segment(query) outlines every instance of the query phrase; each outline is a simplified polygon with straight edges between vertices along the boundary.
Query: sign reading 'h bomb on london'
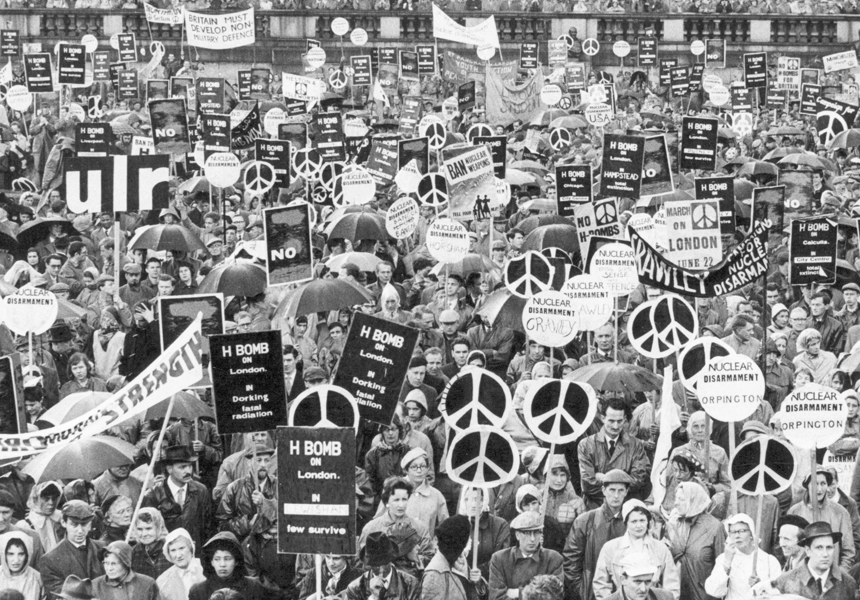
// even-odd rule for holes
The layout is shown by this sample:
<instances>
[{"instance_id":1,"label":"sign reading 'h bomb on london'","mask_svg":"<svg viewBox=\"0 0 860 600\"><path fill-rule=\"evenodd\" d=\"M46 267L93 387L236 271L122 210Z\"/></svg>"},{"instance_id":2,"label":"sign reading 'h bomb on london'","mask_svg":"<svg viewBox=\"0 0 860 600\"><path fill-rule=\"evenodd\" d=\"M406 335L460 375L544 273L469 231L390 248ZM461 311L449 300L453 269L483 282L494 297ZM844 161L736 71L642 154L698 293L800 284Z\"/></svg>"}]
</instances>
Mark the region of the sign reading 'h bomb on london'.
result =
<instances>
[{"instance_id":1,"label":"sign reading 'h bomb on london'","mask_svg":"<svg viewBox=\"0 0 860 600\"><path fill-rule=\"evenodd\" d=\"M612 196L638 199L640 195L642 165L644 159L645 139L640 137L620 135L606 135L605 140L601 179L601 193L607 196Z\"/></svg>"}]
</instances>

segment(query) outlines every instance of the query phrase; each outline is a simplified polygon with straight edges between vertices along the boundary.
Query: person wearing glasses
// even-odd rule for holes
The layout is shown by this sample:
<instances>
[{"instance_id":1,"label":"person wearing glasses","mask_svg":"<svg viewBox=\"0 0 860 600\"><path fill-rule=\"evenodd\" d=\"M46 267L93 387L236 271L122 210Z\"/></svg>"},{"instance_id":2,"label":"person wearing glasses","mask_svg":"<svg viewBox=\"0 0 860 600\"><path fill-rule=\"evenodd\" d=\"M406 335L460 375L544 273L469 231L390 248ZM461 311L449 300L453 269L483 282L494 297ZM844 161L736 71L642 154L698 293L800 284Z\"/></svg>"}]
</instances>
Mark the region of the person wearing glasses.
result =
<instances>
[{"instance_id":1,"label":"person wearing glasses","mask_svg":"<svg viewBox=\"0 0 860 600\"><path fill-rule=\"evenodd\" d=\"M406 514L426 526L430 537L434 537L437 524L447 519L449 515L445 498L440 491L430 485L427 477L432 471L432 460L423 448L412 448L401 461L401 465L408 481L413 486L414 490L407 503Z\"/></svg>"},{"instance_id":2,"label":"person wearing glasses","mask_svg":"<svg viewBox=\"0 0 860 600\"><path fill-rule=\"evenodd\" d=\"M739 513L723 521L727 537L724 550L717 559L712 572L704 583L705 591L712 596L729 600L740 600L752 596L752 587L760 581L770 581L780 576L782 571L779 561L773 556L758 548L758 538L754 521L749 515Z\"/></svg>"},{"instance_id":3,"label":"person wearing glasses","mask_svg":"<svg viewBox=\"0 0 860 600\"><path fill-rule=\"evenodd\" d=\"M553 575L563 580L563 558L558 552L542 548L543 536L543 519L540 514L532 511L524 511L511 522L510 527L515 533L517 540L516 546L498 551L491 557L489 573L489 600L503 600L507 598L519 598L520 589L538 575Z\"/></svg>"},{"instance_id":4,"label":"person wearing glasses","mask_svg":"<svg viewBox=\"0 0 860 600\"><path fill-rule=\"evenodd\" d=\"M134 572L132 568L132 547L124 541L114 541L100 552L105 573L93 580L93 592L96 598L108 600L131 598L138 600L156 600L161 598L161 594L153 578Z\"/></svg>"}]
</instances>

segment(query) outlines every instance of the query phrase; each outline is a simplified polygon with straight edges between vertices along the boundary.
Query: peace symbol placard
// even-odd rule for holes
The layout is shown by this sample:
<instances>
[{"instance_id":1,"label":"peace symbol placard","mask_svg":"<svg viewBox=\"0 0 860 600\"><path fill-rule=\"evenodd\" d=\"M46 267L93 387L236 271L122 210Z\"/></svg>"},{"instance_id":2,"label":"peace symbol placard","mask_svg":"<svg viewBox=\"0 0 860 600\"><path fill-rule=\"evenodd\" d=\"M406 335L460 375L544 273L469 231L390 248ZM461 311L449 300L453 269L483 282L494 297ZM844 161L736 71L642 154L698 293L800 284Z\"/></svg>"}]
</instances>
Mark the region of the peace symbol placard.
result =
<instances>
[{"instance_id":1,"label":"peace symbol placard","mask_svg":"<svg viewBox=\"0 0 860 600\"><path fill-rule=\"evenodd\" d=\"M448 202L448 194L447 181L443 174L437 172L424 175L419 182L417 192L419 201L423 206L427 206L439 208Z\"/></svg>"},{"instance_id":2,"label":"peace symbol placard","mask_svg":"<svg viewBox=\"0 0 860 600\"><path fill-rule=\"evenodd\" d=\"M611 320L613 308L613 297L607 286L603 280L591 274L580 274L567 280L561 290L563 294L576 303L578 311L578 330L595 331Z\"/></svg>"},{"instance_id":3,"label":"peace symbol placard","mask_svg":"<svg viewBox=\"0 0 860 600\"><path fill-rule=\"evenodd\" d=\"M337 69L330 74L329 78L329 82L333 89L338 90L344 89L346 87L348 78L343 70Z\"/></svg>"},{"instance_id":4,"label":"peace symbol placard","mask_svg":"<svg viewBox=\"0 0 860 600\"><path fill-rule=\"evenodd\" d=\"M439 409L448 425L455 430L462 431L485 425L501 427L507 419L512 408L510 388L495 373L476 367L469 367L461 371L451 379L443 392L440 402Z\"/></svg>"},{"instance_id":5,"label":"peace symbol placard","mask_svg":"<svg viewBox=\"0 0 860 600\"><path fill-rule=\"evenodd\" d=\"M695 392L702 373L705 367L711 359L716 357L734 355L734 350L721 340L714 337L701 337L688 342L682 349L679 355L678 367L679 379L686 389Z\"/></svg>"},{"instance_id":6,"label":"peace symbol placard","mask_svg":"<svg viewBox=\"0 0 860 600\"><path fill-rule=\"evenodd\" d=\"M730 477L743 492L749 495L777 494L791 487L796 473L796 465L791 448L783 442L773 437L761 435L738 446L730 462Z\"/></svg>"},{"instance_id":7,"label":"peace symbol placard","mask_svg":"<svg viewBox=\"0 0 860 600\"><path fill-rule=\"evenodd\" d=\"M345 164L344 162L339 161L325 162L320 170L319 178L319 182L327 191L332 192L334 191L335 183L336 179L342 174Z\"/></svg>"},{"instance_id":8,"label":"peace symbol placard","mask_svg":"<svg viewBox=\"0 0 860 600\"><path fill-rule=\"evenodd\" d=\"M342 387L326 384L307 389L292 401L288 417L288 426L317 427L343 427L358 428L359 416L357 403L352 394Z\"/></svg>"},{"instance_id":9,"label":"peace symbol placard","mask_svg":"<svg viewBox=\"0 0 860 600\"><path fill-rule=\"evenodd\" d=\"M698 320L696 312L682 297L672 294L667 294L657 299L643 303L634 310L628 322L628 335L630 342L636 351L649 358L663 358L679 350L688 342L698 336Z\"/></svg>"},{"instance_id":10,"label":"peace symbol placard","mask_svg":"<svg viewBox=\"0 0 860 600\"><path fill-rule=\"evenodd\" d=\"M744 355L735 354L728 356L718 356L711 359L700 374L697 391L701 405L708 415L722 422L741 421L751 416L760 405L764 398L765 386L765 379L758 365L750 358Z\"/></svg>"},{"instance_id":11,"label":"peace symbol placard","mask_svg":"<svg viewBox=\"0 0 860 600\"><path fill-rule=\"evenodd\" d=\"M319 174L323 164L323 159L320 153L315 148L305 148L295 152L292 159L292 165L295 172L301 177L305 179L315 179Z\"/></svg>"},{"instance_id":12,"label":"peace symbol placard","mask_svg":"<svg viewBox=\"0 0 860 600\"><path fill-rule=\"evenodd\" d=\"M578 308L572 300L560 292L550 289L529 297L522 312L522 322L526 336L545 346L552 348L564 347L572 341L577 334L578 314Z\"/></svg>"},{"instance_id":13,"label":"peace symbol placard","mask_svg":"<svg viewBox=\"0 0 860 600\"><path fill-rule=\"evenodd\" d=\"M554 128L550 134L550 143L554 150L561 150L572 145L573 137L569 130L562 128Z\"/></svg>"},{"instance_id":14,"label":"peace symbol placard","mask_svg":"<svg viewBox=\"0 0 860 600\"><path fill-rule=\"evenodd\" d=\"M528 298L543 291L550 290L553 279L553 269L548 259L536 251L530 251L522 255L511 259L505 267L504 275L506 288L513 294L522 298Z\"/></svg>"},{"instance_id":15,"label":"peace symbol placard","mask_svg":"<svg viewBox=\"0 0 860 600\"><path fill-rule=\"evenodd\" d=\"M835 390L816 383L810 383L796 390L785 399L781 408L782 417L780 425L786 438L798 448L811 449L823 448L832 444L842 437L847 417L847 404L843 396Z\"/></svg>"},{"instance_id":16,"label":"peace symbol placard","mask_svg":"<svg viewBox=\"0 0 860 600\"><path fill-rule=\"evenodd\" d=\"M518 473L520 461L517 447L510 435L502 430L488 427L481 427L459 433L455 437L449 449L446 464L446 471L452 480L461 485L488 489L512 481Z\"/></svg>"},{"instance_id":17,"label":"peace symbol placard","mask_svg":"<svg viewBox=\"0 0 860 600\"><path fill-rule=\"evenodd\" d=\"M473 145L475 137L491 137L494 133L492 129L488 124L479 123L478 124L472 125L467 132L466 137L467 141Z\"/></svg>"},{"instance_id":18,"label":"peace symbol placard","mask_svg":"<svg viewBox=\"0 0 860 600\"><path fill-rule=\"evenodd\" d=\"M597 39L593 38L588 38L583 41L582 46L583 52L588 56L593 56L597 54L600 49L600 45Z\"/></svg>"},{"instance_id":19,"label":"peace symbol placard","mask_svg":"<svg viewBox=\"0 0 860 600\"><path fill-rule=\"evenodd\" d=\"M277 177L273 167L268 163L261 161L253 161L246 167L243 177L245 188L245 192L258 196L262 196L274 187Z\"/></svg>"},{"instance_id":20,"label":"peace symbol placard","mask_svg":"<svg viewBox=\"0 0 860 600\"><path fill-rule=\"evenodd\" d=\"M573 442L583 434L594 420L597 410L597 398L594 389L588 383L554 379L543 380L540 384L534 383L528 390L523 407L523 416L528 427L535 437L547 443L562 444Z\"/></svg>"}]
</instances>

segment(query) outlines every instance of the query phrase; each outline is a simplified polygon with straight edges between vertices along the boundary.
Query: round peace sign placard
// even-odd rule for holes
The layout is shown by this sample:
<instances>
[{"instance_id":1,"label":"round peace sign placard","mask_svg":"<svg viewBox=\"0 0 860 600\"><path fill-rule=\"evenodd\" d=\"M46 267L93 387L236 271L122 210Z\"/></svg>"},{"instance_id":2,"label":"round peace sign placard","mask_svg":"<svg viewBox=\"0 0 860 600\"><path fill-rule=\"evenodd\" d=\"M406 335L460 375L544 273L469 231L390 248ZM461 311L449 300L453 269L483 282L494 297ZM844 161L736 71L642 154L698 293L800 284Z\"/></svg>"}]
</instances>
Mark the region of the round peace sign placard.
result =
<instances>
[{"instance_id":1,"label":"round peace sign placard","mask_svg":"<svg viewBox=\"0 0 860 600\"><path fill-rule=\"evenodd\" d=\"M518 473L520 463L518 449L511 436L502 430L484 426L472 430L459 432L455 437L449 449L446 464L446 471L452 480L461 485L489 489L512 481Z\"/></svg>"},{"instance_id":2,"label":"round peace sign placard","mask_svg":"<svg viewBox=\"0 0 860 600\"><path fill-rule=\"evenodd\" d=\"M564 128L554 128L550 133L550 143L554 150L560 150L571 146L573 141L573 137L570 131Z\"/></svg>"},{"instance_id":3,"label":"round peace sign placard","mask_svg":"<svg viewBox=\"0 0 860 600\"><path fill-rule=\"evenodd\" d=\"M578 314L579 310L572 300L560 292L550 289L529 297L524 307L521 317L526 336L547 347L554 348L564 347L572 341L577 333Z\"/></svg>"},{"instance_id":4,"label":"round peace sign placard","mask_svg":"<svg viewBox=\"0 0 860 600\"><path fill-rule=\"evenodd\" d=\"M512 408L510 388L497 375L487 370L475 367L469 367L461 371L451 379L443 392L439 408L447 424L455 430L462 431L485 425L501 427L507 419Z\"/></svg>"},{"instance_id":5,"label":"round peace sign placard","mask_svg":"<svg viewBox=\"0 0 860 600\"><path fill-rule=\"evenodd\" d=\"M754 413L764 399L765 387L765 379L758 365L750 358L744 355L736 354L728 356L719 356L711 359L701 373L697 387L697 394L704 411L713 418L723 422L740 421L749 417Z\"/></svg>"},{"instance_id":6,"label":"round peace sign placard","mask_svg":"<svg viewBox=\"0 0 860 600\"><path fill-rule=\"evenodd\" d=\"M740 490L749 495L777 494L791 487L796 473L796 464L790 446L773 437L761 435L738 446L730 462L730 476Z\"/></svg>"},{"instance_id":7,"label":"round peace sign placard","mask_svg":"<svg viewBox=\"0 0 860 600\"><path fill-rule=\"evenodd\" d=\"M599 52L600 48L600 44L597 39L593 38L588 38L583 41L582 45L582 49L584 53L588 56L595 56Z\"/></svg>"},{"instance_id":8,"label":"round peace sign placard","mask_svg":"<svg viewBox=\"0 0 860 600\"><path fill-rule=\"evenodd\" d=\"M443 174L437 172L425 174L418 183L417 192L419 202L424 206L428 206L438 208L444 205L448 202L448 194L447 181Z\"/></svg>"},{"instance_id":9,"label":"round peace sign placard","mask_svg":"<svg viewBox=\"0 0 860 600\"><path fill-rule=\"evenodd\" d=\"M494 135L492 128L488 124L478 123L479 124L472 125L467 132L466 137L467 141L473 145L475 137L488 137Z\"/></svg>"},{"instance_id":10,"label":"round peace sign placard","mask_svg":"<svg viewBox=\"0 0 860 600\"><path fill-rule=\"evenodd\" d=\"M358 405L353 395L342 387L326 384L307 389L292 401L288 417L288 426L321 427L347 427L357 429L359 421Z\"/></svg>"},{"instance_id":11,"label":"round peace sign placard","mask_svg":"<svg viewBox=\"0 0 860 600\"><path fill-rule=\"evenodd\" d=\"M253 161L246 168L243 176L243 180L245 187L245 192L254 195L261 196L265 194L274 187L277 177L274 168L268 163L261 161Z\"/></svg>"},{"instance_id":12,"label":"round peace sign placard","mask_svg":"<svg viewBox=\"0 0 860 600\"><path fill-rule=\"evenodd\" d=\"M513 294L522 298L529 298L539 293L550 289L553 281L553 269L548 259L535 251L530 251L522 255L511 259L505 267L504 279L506 288Z\"/></svg>"},{"instance_id":13,"label":"round peace sign placard","mask_svg":"<svg viewBox=\"0 0 860 600\"><path fill-rule=\"evenodd\" d=\"M564 95L558 103L556 107L565 110L570 110L573 106L573 101L569 95Z\"/></svg>"},{"instance_id":14,"label":"round peace sign placard","mask_svg":"<svg viewBox=\"0 0 860 600\"><path fill-rule=\"evenodd\" d=\"M428 139L429 148L432 150L439 150L444 146L447 139L447 132L445 126L441 123L432 123L425 129L425 135Z\"/></svg>"},{"instance_id":15,"label":"round peace sign placard","mask_svg":"<svg viewBox=\"0 0 860 600\"><path fill-rule=\"evenodd\" d=\"M336 69L330 74L329 78L329 82L332 88L336 90L341 90L345 88L347 84L348 79L346 74L341 69Z\"/></svg>"},{"instance_id":16,"label":"round peace sign placard","mask_svg":"<svg viewBox=\"0 0 860 600\"><path fill-rule=\"evenodd\" d=\"M578 330L595 331L611 320L613 309L613 297L604 281L591 274L581 274L573 277L566 281L561 290L564 295L576 303L578 315L577 314Z\"/></svg>"},{"instance_id":17,"label":"round peace sign placard","mask_svg":"<svg viewBox=\"0 0 860 600\"><path fill-rule=\"evenodd\" d=\"M433 221L427 231L425 244L430 255L440 262L448 264L456 263L464 258L468 252L470 243L468 232L463 224L448 218L440 218Z\"/></svg>"},{"instance_id":18,"label":"round peace sign placard","mask_svg":"<svg viewBox=\"0 0 860 600\"><path fill-rule=\"evenodd\" d=\"M594 420L597 410L597 398L594 389L588 383L553 379L549 379L532 385L528 391L523 406L523 416L528 427L535 437L547 443L564 444L573 442L583 434Z\"/></svg>"},{"instance_id":19,"label":"round peace sign placard","mask_svg":"<svg viewBox=\"0 0 860 600\"><path fill-rule=\"evenodd\" d=\"M301 177L305 179L315 179L319 174L323 164L323 159L321 154L315 148L305 148L296 151L293 155L292 162L293 170Z\"/></svg>"},{"instance_id":20,"label":"round peace sign placard","mask_svg":"<svg viewBox=\"0 0 860 600\"><path fill-rule=\"evenodd\" d=\"M346 163L338 161L324 163L320 170L319 179L320 184L329 192L333 192L336 180L342 173Z\"/></svg>"},{"instance_id":21,"label":"round peace sign placard","mask_svg":"<svg viewBox=\"0 0 860 600\"><path fill-rule=\"evenodd\" d=\"M628 335L630 342L635 349L646 357L654 359L665 357L677 351L688 342L698 336L698 319L695 311L682 297L672 294L667 294L654 300L643 303L634 310L628 322Z\"/></svg>"},{"instance_id":22,"label":"round peace sign placard","mask_svg":"<svg viewBox=\"0 0 860 600\"><path fill-rule=\"evenodd\" d=\"M701 337L688 342L682 349L679 355L678 368L679 378L684 387L692 392L697 391L697 386L705 367L712 358L733 355L734 350L717 337Z\"/></svg>"},{"instance_id":23,"label":"round peace sign placard","mask_svg":"<svg viewBox=\"0 0 860 600\"><path fill-rule=\"evenodd\" d=\"M816 383L810 383L796 390L785 399L781 408L782 418L779 424L786 438L798 448L809 449L823 448L832 444L843 436L847 415L847 404L844 397L835 390Z\"/></svg>"}]
</instances>

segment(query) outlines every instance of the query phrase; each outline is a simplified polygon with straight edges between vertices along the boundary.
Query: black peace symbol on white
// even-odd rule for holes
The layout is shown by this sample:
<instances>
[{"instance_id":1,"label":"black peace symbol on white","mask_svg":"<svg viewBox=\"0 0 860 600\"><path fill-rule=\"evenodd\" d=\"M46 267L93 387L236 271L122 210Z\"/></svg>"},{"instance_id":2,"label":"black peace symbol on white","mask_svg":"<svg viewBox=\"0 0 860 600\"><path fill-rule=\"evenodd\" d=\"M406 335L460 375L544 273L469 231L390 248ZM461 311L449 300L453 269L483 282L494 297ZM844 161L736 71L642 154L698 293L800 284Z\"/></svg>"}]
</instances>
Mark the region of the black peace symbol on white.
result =
<instances>
[{"instance_id":1,"label":"black peace symbol on white","mask_svg":"<svg viewBox=\"0 0 860 600\"><path fill-rule=\"evenodd\" d=\"M769 436L760 436L742 444L738 447L730 465L731 477L739 488L749 494L775 494L789 488L792 484L796 473L797 467L795 460L790 448L781 441Z\"/></svg>"},{"instance_id":2,"label":"black peace symbol on white","mask_svg":"<svg viewBox=\"0 0 860 600\"><path fill-rule=\"evenodd\" d=\"M550 141L551 145L554 149L559 150L572 144L572 135L567 129L557 128L550 133Z\"/></svg>"},{"instance_id":3,"label":"black peace symbol on white","mask_svg":"<svg viewBox=\"0 0 860 600\"><path fill-rule=\"evenodd\" d=\"M584 53L589 56L594 56L599 52L600 46L599 42L593 38L589 38L584 41L582 45Z\"/></svg>"},{"instance_id":4,"label":"black peace symbol on white","mask_svg":"<svg viewBox=\"0 0 860 600\"><path fill-rule=\"evenodd\" d=\"M573 102L570 96L563 96L557 105L558 108L565 110L569 109L573 106Z\"/></svg>"},{"instance_id":5,"label":"black peace symbol on white","mask_svg":"<svg viewBox=\"0 0 860 600\"><path fill-rule=\"evenodd\" d=\"M347 76L343 71L339 70L335 70L329 77L329 81L331 85L334 89L341 89L345 87L347 83Z\"/></svg>"},{"instance_id":6,"label":"black peace symbol on white","mask_svg":"<svg viewBox=\"0 0 860 600\"><path fill-rule=\"evenodd\" d=\"M277 177L274 168L269 164L263 161L253 161L246 169L243 178L246 192L256 195L263 195L274 187Z\"/></svg>"},{"instance_id":7,"label":"black peace symbol on white","mask_svg":"<svg viewBox=\"0 0 860 600\"><path fill-rule=\"evenodd\" d=\"M617 209L614 200L601 203L594 207L594 214L597 225L605 225L613 223L617 218Z\"/></svg>"},{"instance_id":8,"label":"black peace symbol on white","mask_svg":"<svg viewBox=\"0 0 860 600\"><path fill-rule=\"evenodd\" d=\"M848 128L846 121L841 115L833 111L822 111L817 113L817 126L819 138L823 143L827 144L839 133Z\"/></svg>"},{"instance_id":9,"label":"black peace symbol on white","mask_svg":"<svg viewBox=\"0 0 860 600\"><path fill-rule=\"evenodd\" d=\"M476 137L488 137L493 135L493 131L489 125L479 123L472 126L468 131L466 136L469 143L473 144Z\"/></svg>"},{"instance_id":10,"label":"black peace symbol on white","mask_svg":"<svg viewBox=\"0 0 860 600\"><path fill-rule=\"evenodd\" d=\"M317 182L313 187L312 196L313 202L319 204L323 204L328 200L330 192L325 187L321 182Z\"/></svg>"},{"instance_id":11,"label":"black peace symbol on white","mask_svg":"<svg viewBox=\"0 0 860 600\"><path fill-rule=\"evenodd\" d=\"M566 264L572 264L572 259L570 255L565 251L557 247L552 246L541 250L541 254L546 257L550 259L555 259L563 261Z\"/></svg>"},{"instance_id":12,"label":"black peace symbol on white","mask_svg":"<svg viewBox=\"0 0 860 600\"><path fill-rule=\"evenodd\" d=\"M462 485L485 488L494 487L511 481L517 474L520 462L517 447L510 435L503 430L489 427L481 427L474 430L459 432L455 437L449 449L445 469L453 481Z\"/></svg>"},{"instance_id":13,"label":"black peace symbol on white","mask_svg":"<svg viewBox=\"0 0 860 600\"><path fill-rule=\"evenodd\" d=\"M509 261L505 269L505 284L507 288L513 295L523 298L528 298L540 292L550 290L553 279L553 268L546 257L535 251L530 251ZM535 262L540 270L545 270L546 280L542 279L544 275L532 274Z\"/></svg>"},{"instance_id":14,"label":"black peace symbol on white","mask_svg":"<svg viewBox=\"0 0 860 600\"><path fill-rule=\"evenodd\" d=\"M697 314L688 303L675 294L667 294L654 300L643 303L634 310L628 322L628 337L631 344L637 351L650 358L662 358L673 353L698 336L698 321Z\"/></svg>"},{"instance_id":15,"label":"black peace symbol on white","mask_svg":"<svg viewBox=\"0 0 860 600\"><path fill-rule=\"evenodd\" d=\"M445 127L442 123L434 122L427 127L426 134L430 149L435 150L441 149L444 145L447 138L447 133Z\"/></svg>"},{"instance_id":16,"label":"black peace symbol on white","mask_svg":"<svg viewBox=\"0 0 860 600\"><path fill-rule=\"evenodd\" d=\"M526 424L534 435L543 441L550 443L566 444L574 441L585 432L595 418L597 406L597 398L593 387L585 382L563 381L550 379L544 381L539 385L532 385L527 393L523 408L523 414Z\"/></svg>"},{"instance_id":17,"label":"black peace symbol on white","mask_svg":"<svg viewBox=\"0 0 860 600\"><path fill-rule=\"evenodd\" d=\"M342 174L344 166L343 162L338 161L334 162L326 162L321 168L319 176L321 183L326 190L330 192L334 192L336 179Z\"/></svg>"},{"instance_id":18,"label":"black peace symbol on white","mask_svg":"<svg viewBox=\"0 0 860 600\"><path fill-rule=\"evenodd\" d=\"M472 367L460 372L450 381L444 390L440 410L448 426L457 431L469 430L484 425L501 427L507 419L512 406L509 387L494 373L477 367ZM495 394L491 397L495 402L494 406L483 404L481 394L487 391L488 386L496 391L501 397ZM455 389L468 395L467 398L460 397L452 412L450 399Z\"/></svg>"},{"instance_id":19,"label":"black peace symbol on white","mask_svg":"<svg viewBox=\"0 0 860 600\"><path fill-rule=\"evenodd\" d=\"M701 205L694 206L691 214L693 230L713 229L719 223L719 216L713 204L703 204Z\"/></svg>"},{"instance_id":20,"label":"black peace symbol on white","mask_svg":"<svg viewBox=\"0 0 860 600\"><path fill-rule=\"evenodd\" d=\"M300 176L306 179L316 178L320 172L323 164L323 159L320 153L316 149L310 148L297 150L293 157L292 165L295 172Z\"/></svg>"},{"instance_id":21,"label":"black peace symbol on white","mask_svg":"<svg viewBox=\"0 0 860 600\"><path fill-rule=\"evenodd\" d=\"M448 196L447 181L443 175L439 173L430 173L423 176L419 182L417 190L419 202L424 206L439 207L448 202Z\"/></svg>"},{"instance_id":22,"label":"black peace symbol on white","mask_svg":"<svg viewBox=\"0 0 860 600\"><path fill-rule=\"evenodd\" d=\"M734 350L718 338L707 337L693 340L685 345L679 354L678 367L679 378L683 386L694 393L703 373L704 368L712 358L734 354Z\"/></svg>"},{"instance_id":23,"label":"black peace symbol on white","mask_svg":"<svg viewBox=\"0 0 860 600\"><path fill-rule=\"evenodd\" d=\"M355 398L346 390L338 386L327 384L308 389L301 393L291 404L288 419L289 426L324 427L346 427L357 428L359 421L358 407Z\"/></svg>"},{"instance_id":24,"label":"black peace symbol on white","mask_svg":"<svg viewBox=\"0 0 860 600\"><path fill-rule=\"evenodd\" d=\"M5 100L8 90L8 86L5 84L0 84L0 102L6 101Z\"/></svg>"},{"instance_id":25,"label":"black peace symbol on white","mask_svg":"<svg viewBox=\"0 0 860 600\"><path fill-rule=\"evenodd\" d=\"M573 46L574 42L573 38L570 35L566 34L561 34L557 39L565 42L567 48L569 49Z\"/></svg>"}]
</instances>

